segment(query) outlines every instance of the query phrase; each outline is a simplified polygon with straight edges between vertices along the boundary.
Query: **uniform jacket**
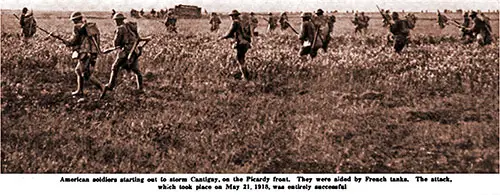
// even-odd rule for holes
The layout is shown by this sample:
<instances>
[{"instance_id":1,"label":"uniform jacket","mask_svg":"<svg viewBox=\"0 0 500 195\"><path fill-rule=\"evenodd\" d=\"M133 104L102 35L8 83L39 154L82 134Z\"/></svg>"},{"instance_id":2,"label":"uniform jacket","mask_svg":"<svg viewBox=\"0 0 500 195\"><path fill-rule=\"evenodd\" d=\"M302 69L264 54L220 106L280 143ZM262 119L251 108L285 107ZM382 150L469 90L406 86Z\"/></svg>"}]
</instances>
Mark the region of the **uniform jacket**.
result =
<instances>
[{"instance_id":1,"label":"uniform jacket","mask_svg":"<svg viewBox=\"0 0 500 195\"><path fill-rule=\"evenodd\" d=\"M88 24L84 23L78 23L74 25L73 32L72 36L68 42L68 46L72 47L74 51L76 51L81 54L84 53L95 53L93 54L99 53L99 37L92 37L87 29ZM96 25L94 24L92 23L92 25Z\"/></svg>"},{"instance_id":2,"label":"uniform jacket","mask_svg":"<svg viewBox=\"0 0 500 195\"><path fill-rule=\"evenodd\" d=\"M249 44L251 41L251 32L250 25L244 26L242 24L240 20L238 18L237 20L233 20L231 27L231 28L229 31L223 38L233 38L235 39L237 44Z\"/></svg>"},{"instance_id":3,"label":"uniform jacket","mask_svg":"<svg viewBox=\"0 0 500 195\"><path fill-rule=\"evenodd\" d=\"M310 21L304 21L301 26L301 30L299 36L299 40L303 41L302 42L302 43L307 41L311 43L311 45L314 40L315 32L315 28L314 24Z\"/></svg>"},{"instance_id":4,"label":"uniform jacket","mask_svg":"<svg viewBox=\"0 0 500 195\"><path fill-rule=\"evenodd\" d=\"M134 44L138 39L139 37L137 28L137 24L134 22L127 22L117 27L115 31L114 43L114 47L117 47L122 48L119 54L119 57L122 58L127 56L131 50Z\"/></svg>"},{"instance_id":5,"label":"uniform jacket","mask_svg":"<svg viewBox=\"0 0 500 195\"><path fill-rule=\"evenodd\" d=\"M408 21L404 20L396 19L398 20L395 20L393 25L390 27L390 31L393 35L400 36L405 36L403 37L409 36L410 31L409 29L409 25Z\"/></svg>"}]
</instances>

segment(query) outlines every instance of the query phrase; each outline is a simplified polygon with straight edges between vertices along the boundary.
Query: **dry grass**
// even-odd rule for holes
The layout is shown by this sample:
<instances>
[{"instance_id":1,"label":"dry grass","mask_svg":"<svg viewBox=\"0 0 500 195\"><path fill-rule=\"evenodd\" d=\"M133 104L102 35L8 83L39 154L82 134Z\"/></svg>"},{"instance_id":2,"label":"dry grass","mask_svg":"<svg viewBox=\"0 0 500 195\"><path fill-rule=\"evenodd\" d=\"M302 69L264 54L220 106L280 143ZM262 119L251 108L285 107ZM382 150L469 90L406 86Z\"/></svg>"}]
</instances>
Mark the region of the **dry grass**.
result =
<instances>
[{"instance_id":1,"label":"dry grass","mask_svg":"<svg viewBox=\"0 0 500 195\"><path fill-rule=\"evenodd\" d=\"M164 27L159 22L139 20L139 30L142 35L154 35L154 42L148 46L140 60L140 66L145 76L145 94L135 95L132 74L123 72L120 85L102 101L97 100L100 91L87 87L88 100L80 103L69 95L76 85L69 50L40 33L26 45L16 35L19 31L16 21L4 12L2 16L1 137L2 173L45 173L60 172L83 173L119 172L159 173L256 173L265 172L308 173L312 172L345 173L369 172L414 173L456 173L499 172L499 79L498 42L483 48L473 45L462 45L458 40L459 33L451 26L440 32L434 21L422 20L413 34L413 43L399 56L387 50L383 51L386 31L380 27L381 21L373 19L371 23L371 36L359 37L348 35L354 29L346 18L339 17L331 47L327 53L321 52L317 59L302 64L298 58L299 42L291 32L263 36L256 39L247 57L254 79L250 82L236 80L229 75L233 53L228 41L212 42L218 35L209 33L208 20L180 20L179 30L183 35L173 35L163 32ZM71 25L66 18L48 17L38 20L39 25L66 35L71 32ZM114 55L100 56L95 74L103 82L108 79ZM107 48L111 44L114 29L111 19L93 19L103 31L102 41ZM498 39L498 17L492 22ZM226 18L222 26L225 32L230 23ZM292 24L298 27L299 21L294 17ZM260 33L266 29L261 19Z\"/></svg>"}]
</instances>

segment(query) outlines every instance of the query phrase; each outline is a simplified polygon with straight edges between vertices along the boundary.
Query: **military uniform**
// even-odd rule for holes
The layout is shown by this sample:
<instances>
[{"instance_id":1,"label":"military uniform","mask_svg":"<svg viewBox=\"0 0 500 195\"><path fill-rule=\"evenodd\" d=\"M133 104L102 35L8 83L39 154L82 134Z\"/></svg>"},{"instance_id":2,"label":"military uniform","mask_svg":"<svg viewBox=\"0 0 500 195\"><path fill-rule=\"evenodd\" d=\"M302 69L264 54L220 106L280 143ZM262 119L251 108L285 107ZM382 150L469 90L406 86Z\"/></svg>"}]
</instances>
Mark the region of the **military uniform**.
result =
<instances>
[{"instance_id":1,"label":"military uniform","mask_svg":"<svg viewBox=\"0 0 500 195\"><path fill-rule=\"evenodd\" d=\"M387 27L390 26L391 21L391 17L389 13L389 10L386 10L385 14L384 12L383 27Z\"/></svg>"},{"instance_id":2,"label":"military uniform","mask_svg":"<svg viewBox=\"0 0 500 195\"><path fill-rule=\"evenodd\" d=\"M252 12L251 11L250 16L251 32L255 34L253 34L254 36L258 34L257 33L255 29L257 28L259 22L258 21L257 17L254 16L256 15Z\"/></svg>"},{"instance_id":3,"label":"military uniform","mask_svg":"<svg viewBox=\"0 0 500 195\"><path fill-rule=\"evenodd\" d=\"M164 23L168 30L172 32L176 32L177 34L176 26L177 18L171 13L173 12L169 12L167 17Z\"/></svg>"},{"instance_id":4,"label":"military uniform","mask_svg":"<svg viewBox=\"0 0 500 195\"><path fill-rule=\"evenodd\" d=\"M277 18L272 15L272 13L269 13L269 17L267 23L268 21L268 32L270 32L274 31L277 27Z\"/></svg>"},{"instance_id":5,"label":"military uniform","mask_svg":"<svg viewBox=\"0 0 500 195\"><path fill-rule=\"evenodd\" d=\"M448 22L448 18L447 17L443 15L438 11L438 23L441 29L445 28L446 23Z\"/></svg>"},{"instance_id":6,"label":"military uniform","mask_svg":"<svg viewBox=\"0 0 500 195\"><path fill-rule=\"evenodd\" d=\"M394 48L397 53L400 53L404 47L408 44L408 39L410 32L410 25L407 20L403 20L399 19L399 15L395 12L393 14L393 19L394 23L390 27L390 31L393 35L394 43Z\"/></svg>"},{"instance_id":7,"label":"military uniform","mask_svg":"<svg viewBox=\"0 0 500 195\"><path fill-rule=\"evenodd\" d=\"M479 44L483 46L486 45L491 44L492 40L491 33L491 27L487 21L481 18L477 17L477 13L473 12L470 17L473 18L474 24L471 28L465 28L464 27L463 32L473 34L476 38Z\"/></svg>"},{"instance_id":8,"label":"military uniform","mask_svg":"<svg viewBox=\"0 0 500 195\"><path fill-rule=\"evenodd\" d=\"M211 28L210 29L213 33L213 31L217 31L219 29L219 25L222 23L220 18L217 14L213 13L209 23L211 24Z\"/></svg>"},{"instance_id":9,"label":"military uniform","mask_svg":"<svg viewBox=\"0 0 500 195\"><path fill-rule=\"evenodd\" d=\"M23 12L20 17L20 25L22 29L22 33L23 37L28 38L32 37L36 32L36 21L32 13L27 14L27 8L25 8L24 7Z\"/></svg>"},{"instance_id":10,"label":"military uniform","mask_svg":"<svg viewBox=\"0 0 500 195\"><path fill-rule=\"evenodd\" d=\"M356 27L355 29L355 33L361 32L365 31L365 33L368 26L369 26L369 22L370 18L364 14L364 12L363 11L359 17L357 14L355 15L353 23L354 23Z\"/></svg>"},{"instance_id":11,"label":"military uniform","mask_svg":"<svg viewBox=\"0 0 500 195\"><path fill-rule=\"evenodd\" d=\"M315 28L315 30L319 31L318 34L317 42L320 42L324 51L327 51L327 48L329 43L331 39L331 34L330 34L333 30L333 24L335 20L330 20L332 19L327 16L322 14L325 12L321 9L319 9L314 13L316 13L316 17L312 18L312 22Z\"/></svg>"},{"instance_id":12,"label":"military uniform","mask_svg":"<svg viewBox=\"0 0 500 195\"><path fill-rule=\"evenodd\" d=\"M317 56L317 50L323 46L318 38L315 43L314 41L316 33L316 29L317 29L311 20L312 14L308 12L304 12L306 13L302 13L301 18L303 18L303 21L301 26L301 30L299 35L299 39L301 42L302 46L300 52L299 50L299 55L301 56L310 55L312 59L313 58Z\"/></svg>"},{"instance_id":13,"label":"military uniform","mask_svg":"<svg viewBox=\"0 0 500 195\"><path fill-rule=\"evenodd\" d=\"M465 13L464 16L464 20L462 24L463 27L468 28L471 26L471 18L470 18L468 13ZM472 32L467 32L464 30L462 30L462 40L472 40L470 39L474 36ZM469 42L471 41L467 41L465 42Z\"/></svg>"},{"instance_id":14,"label":"military uniform","mask_svg":"<svg viewBox=\"0 0 500 195\"><path fill-rule=\"evenodd\" d=\"M114 43L114 47L120 49L113 64L110 78L109 82L105 87L104 91L100 98L102 98L107 90L112 90L116 85L116 80L120 69L122 68L128 71L131 71L136 74L137 89L142 91L143 87L143 78L138 66L138 59L141 54L142 48L133 48L134 44L138 44L139 36L137 28L137 23L133 22L127 22L120 25L118 25L115 31ZM114 16L113 20L120 20L122 21L126 18L121 14L119 13Z\"/></svg>"},{"instance_id":15,"label":"military uniform","mask_svg":"<svg viewBox=\"0 0 500 195\"><path fill-rule=\"evenodd\" d=\"M286 30L289 26L288 25L288 17L285 11L284 13L282 13L279 20L280 26L282 31Z\"/></svg>"},{"instance_id":16,"label":"military uniform","mask_svg":"<svg viewBox=\"0 0 500 195\"><path fill-rule=\"evenodd\" d=\"M100 81L92 75L93 70L95 66L99 52L99 47L100 43L99 39L99 31L94 23L85 23L82 21L83 15L79 12L75 12L71 15L70 19L75 22L73 30L73 34L70 40L65 41L65 45L72 47L73 51L77 53L77 55L72 56L77 59L78 63L75 69L75 72L77 76L77 90L71 94L76 95L83 95L83 84L84 80L90 80L91 83L97 87L102 90L103 87Z\"/></svg>"},{"instance_id":17,"label":"military uniform","mask_svg":"<svg viewBox=\"0 0 500 195\"><path fill-rule=\"evenodd\" d=\"M221 39L225 39L232 38L236 41L233 47L237 52L237 60L240 66L241 72L243 73L244 77L248 79L248 72L245 63L246 52L251 48L251 29L250 25L246 25L240 21L239 17L240 13L236 10L233 10L229 15L233 17L232 25L231 23L231 28L226 35L222 36Z\"/></svg>"}]
</instances>

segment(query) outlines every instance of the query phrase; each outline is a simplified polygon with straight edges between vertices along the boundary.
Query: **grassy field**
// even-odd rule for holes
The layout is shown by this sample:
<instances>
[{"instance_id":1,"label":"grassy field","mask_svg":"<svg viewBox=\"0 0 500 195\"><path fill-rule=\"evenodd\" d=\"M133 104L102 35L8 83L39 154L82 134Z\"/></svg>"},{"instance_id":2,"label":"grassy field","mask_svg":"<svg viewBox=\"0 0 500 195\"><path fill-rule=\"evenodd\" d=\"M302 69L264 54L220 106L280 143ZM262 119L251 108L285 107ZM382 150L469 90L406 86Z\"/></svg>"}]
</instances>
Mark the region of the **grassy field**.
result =
<instances>
[{"instance_id":1,"label":"grassy field","mask_svg":"<svg viewBox=\"0 0 500 195\"><path fill-rule=\"evenodd\" d=\"M229 73L235 68L231 61L234 56L230 41L213 42L230 26L230 20L224 17L221 32L210 34L208 20L178 20L180 35L168 34L160 22L138 19L140 35L154 35L154 41L145 48L145 53L140 59L140 67L145 77L145 94L136 94L133 74L122 71L118 87L103 100L97 100L100 92L92 87L86 88L87 99L79 103L69 93L77 87L70 50L39 31L35 38L25 43L18 37L19 27L12 13L3 11L1 19L1 172L6 173L261 173L347 173L370 172L400 173L499 173L499 74L498 15L491 16L496 41L491 46L463 45L459 41L460 32L452 26L439 30L433 14L416 14L420 19L412 35L412 42L402 55L395 54L385 43L386 29L381 28L381 18L373 12L368 36L353 36L354 27L349 20L350 15L339 14L329 51L308 62L301 62L297 54L301 45L292 31L264 35L256 38L247 56L253 79L249 81L236 80ZM69 37L72 29L67 13L40 13L38 25ZM83 13L96 16L89 20L98 24L102 33L102 49L112 46L114 26L107 13ZM103 83L108 80L114 54L99 56L95 74ZM292 16L292 23L298 30L300 22L297 16ZM260 20L258 31L265 32L264 20Z\"/></svg>"}]
</instances>

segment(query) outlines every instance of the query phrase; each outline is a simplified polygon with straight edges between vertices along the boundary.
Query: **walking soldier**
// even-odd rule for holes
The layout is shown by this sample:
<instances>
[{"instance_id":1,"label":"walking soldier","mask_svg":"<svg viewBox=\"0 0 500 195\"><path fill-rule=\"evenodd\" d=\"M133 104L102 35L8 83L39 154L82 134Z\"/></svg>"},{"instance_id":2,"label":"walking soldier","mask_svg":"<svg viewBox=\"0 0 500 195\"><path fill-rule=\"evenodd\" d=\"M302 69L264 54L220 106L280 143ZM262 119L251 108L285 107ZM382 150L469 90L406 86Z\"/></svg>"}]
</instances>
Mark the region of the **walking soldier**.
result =
<instances>
[{"instance_id":1,"label":"walking soldier","mask_svg":"<svg viewBox=\"0 0 500 195\"><path fill-rule=\"evenodd\" d=\"M120 69L122 68L128 71L132 71L136 76L137 88L141 93L143 89L143 78L141 73L139 70L138 58L142 53L142 47L138 47L140 39L139 34L137 28L137 23L133 22L123 22L126 18L123 14L117 13L113 18L118 28L115 31L114 44L114 48L119 48L119 51L115 60L113 64L109 82L104 88L101 98L103 98L108 90L112 91L116 85L116 80Z\"/></svg>"},{"instance_id":2,"label":"walking soldier","mask_svg":"<svg viewBox=\"0 0 500 195\"><path fill-rule=\"evenodd\" d=\"M247 80L249 80L249 73L245 64L245 57L246 53L251 47L251 28L249 24L244 25L240 20L240 14L237 10L233 10L229 15L232 19L232 23L231 28L227 34L219 38L219 40L232 38L236 41L233 47L237 52L237 61L239 65L239 68L243 76Z\"/></svg>"},{"instance_id":3,"label":"walking soldier","mask_svg":"<svg viewBox=\"0 0 500 195\"><path fill-rule=\"evenodd\" d=\"M279 22L280 24L281 30L284 31L289 27L288 24L288 17L286 12L283 12L280 16Z\"/></svg>"},{"instance_id":4,"label":"walking soldier","mask_svg":"<svg viewBox=\"0 0 500 195\"><path fill-rule=\"evenodd\" d=\"M267 15L269 15L269 17L267 21L268 23L268 32L271 32L275 30L277 26L277 20L273 15L271 12Z\"/></svg>"},{"instance_id":5,"label":"walking soldier","mask_svg":"<svg viewBox=\"0 0 500 195\"><path fill-rule=\"evenodd\" d=\"M211 28L209 29L213 32L214 31L218 31L219 27L220 24L222 23L220 17L214 12L213 11L209 24L211 24Z\"/></svg>"},{"instance_id":6,"label":"walking soldier","mask_svg":"<svg viewBox=\"0 0 500 195\"><path fill-rule=\"evenodd\" d=\"M177 19L174 15L173 12L168 12L168 14L167 18L166 18L164 23L167 28L170 32L174 32L177 33L176 26Z\"/></svg>"},{"instance_id":7,"label":"walking soldier","mask_svg":"<svg viewBox=\"0 0 500 195\"><path fill-rule=\"evenodd\" d=\"M330 33L333 31L333 24L335 21L335 17L333 20L325 15L324 16L324 12L322 9L318 9L315 13L316 15L313 19L312 17L312 22L315 28L315 31L317 31L317 40L316 42L320 43L321 46L326 53L328 46L328 45L330 41L331 37ZM306 18L308 17L307 15ZM303 20L304 22L304 17Z\"/></svg>"},{"instance_id":8,"label":"walking soldier","mask_svg":"<svg viewBox=\"0 0 500 195\"><path fill-rule=\"evenodd\" d=\"M83 17L85 16L80 12L75 12L71 14L70 19L74 24L73 33L72 37L68 40L61 39L67 47L72 47L73 51L72 57L78 61L75 71L77 78L77 90L71 93L76 96L83 96L83 82L90 80L91 83L101 90L103 89L103 86L99 80L92 75L92 73L96 63L98 55L100 52L100 33L95 23L86 22ZM51 32L51 35L55 37L60 37L57 35L53 35Z\"/></svg>"},{"instance_id":9,"label":"walking soldier","mask_svg":"<svg viewBox=\"0 0 500 195\"><path fill-rule=\"evenodd\" d=\"M399 18L399 14L397 12L393 12L392 14L392 18L393 22L395 22L390 25L390 31L393 35L394 43L394 48L397 53L400 53L404 47L408 44L408 38L410 34L410 30L415 26L406 20L402 20Z\"/></svg>"},{"instance_id":10,"label":"walking soldier","mask_svg":"<svg viewBox=\"0 0 500 195\"><path fill-rule=\"evenodd\" d=\"M491 44L492 40L491 33L491 26L490 26L488 21L484 19L477 16L477 12L473 11L472 11L470 15L471 19L474 21L474 25L470 28L466 28L462 27L462 31L465 33L472 34L476 39L481 46Z\"/></svg>"},{"instance_id":11,"label":"walking soldier","mask_svg":"<svg viewBox=\"0 0 500 195\"><path fill-rule=\"evenodd\" d=\"M437 10L438 14L437 17L438 15L438 23L441 29L445 28L446 24L448 23L448 19L445 15L441 14L439 10Z\"/></svg>"},{"instance_id":12,"label":"walking soldier","mask_svg":"<svg viewBox=\"0 0 500 195\"><path fill-rule=\"evenodd\" d=\"M299 53L300 56L310 55L312 59L313 58L316 58L318 49L322 47L322 45L318 38L318 33L317 29L311 20L312 16L313 15L309 12L305 12L301 14L302 21L301 30L299 36L299 41L300 39L302 45L301 49Z\"/></svg>"},{"instance_id":13,"label":"walking soldier","mask_svg":"<svg viewBox=\"0 0 500 195\"><path fill-rule=\"evenodd\" d=\"M257 36L258 34L258 32L254 29L256 29L258 25L258 20L256 16L255 18L255 14L256 13L252 12L251 11L250 16L251 31L253 34L253 36Z\"/></svg>"},{"instance_id":14,"label":"walking soldier","mask_svg":"<svg viewBox=\"0 0 500 195\"><path fill-rule=\"evenodd\" d=\"M36 32L36 20L34 19L33 12L28 13L28 9L25 7L24 9L23 7L22 13L20 19L20 25L22 29L22 34L24 38L29 38L33 36Z\"/></svg>"}]
</instances>

